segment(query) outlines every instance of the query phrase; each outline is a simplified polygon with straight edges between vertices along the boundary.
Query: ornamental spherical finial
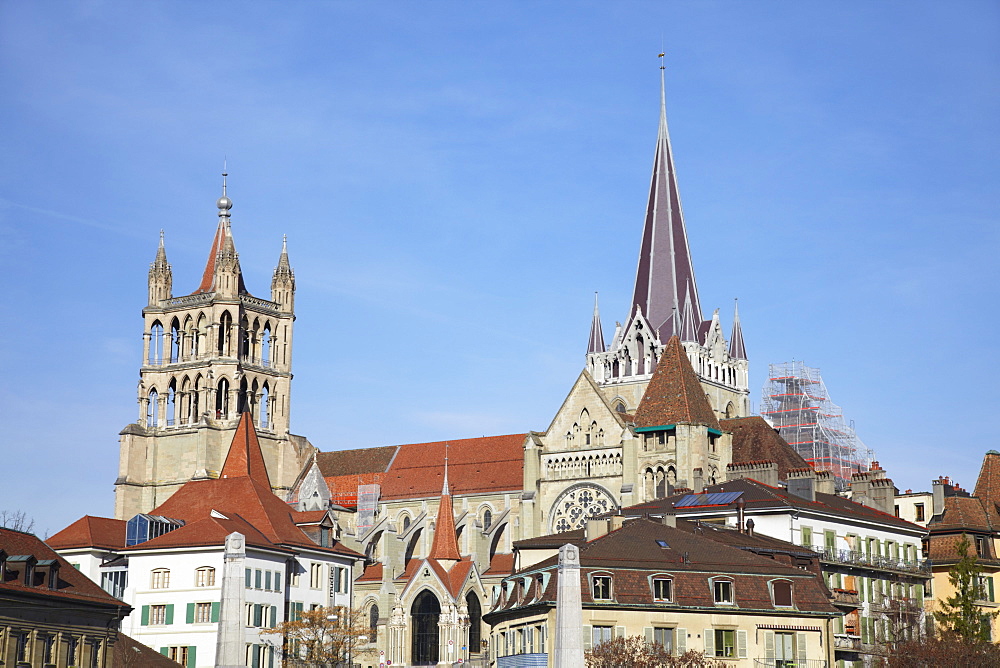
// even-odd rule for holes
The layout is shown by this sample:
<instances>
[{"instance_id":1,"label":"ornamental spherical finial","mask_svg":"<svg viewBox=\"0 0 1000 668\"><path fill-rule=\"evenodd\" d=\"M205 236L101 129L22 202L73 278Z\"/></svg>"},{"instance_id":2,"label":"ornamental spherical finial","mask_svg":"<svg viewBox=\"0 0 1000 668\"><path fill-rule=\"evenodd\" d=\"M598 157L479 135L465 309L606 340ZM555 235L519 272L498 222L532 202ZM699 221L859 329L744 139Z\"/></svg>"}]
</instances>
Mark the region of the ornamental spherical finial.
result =
<instances>
[{"instance_id":1,"label":"ornamental spherical finial","mask_svg":"<svg viewBox=\"0 0 1000 668\"><path fill-rule=\"evenodd\" d=\"M220 211L220 215L228 215L228 211L232 208L232 201L226 196L224 195L217 200L217 206Z\"/></svg>"}]
</instances>

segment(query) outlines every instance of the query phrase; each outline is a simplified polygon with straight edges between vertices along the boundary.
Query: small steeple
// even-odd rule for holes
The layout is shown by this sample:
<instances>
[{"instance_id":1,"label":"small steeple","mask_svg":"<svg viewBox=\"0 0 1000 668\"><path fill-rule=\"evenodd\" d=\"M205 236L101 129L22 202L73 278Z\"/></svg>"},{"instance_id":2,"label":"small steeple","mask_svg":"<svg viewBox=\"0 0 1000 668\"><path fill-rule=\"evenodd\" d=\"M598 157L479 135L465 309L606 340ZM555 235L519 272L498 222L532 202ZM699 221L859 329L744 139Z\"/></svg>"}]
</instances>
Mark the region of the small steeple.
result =
<instances>
[{"instance_id":1,"label":"small steeple","mask_svg":"<svg viewBox=\"0 0 1000 668\"><path fill-rule=\"evenodd\" d=\"M689 284L685 298L683 314L681 320L681 332L680 337L681 341L685 342L698 341L697 328L700 323L700 318L696 319L694 310L692 304L691 290Z\"/></svg>"},{"instance_id":2,"label":"small steeple","mask_svg":"<svg viewBox=\"0 0 1000 668\"><path fill-rule=\"evenodd\" d=\"M224 167L223 176L222 196L216 202L218 210L219 222L200 285L195 293L215 292L226 298L235 298L242 294L248 294L244 283L234 242L231 231L230 211L233 205L232 201L227 194L227 172Z\"/></svg>"},{"instance_id":3,"label":"small steeple","mask_svg":"<svg viewBox=\"0 0 1000 668\"><path fill-rule=\"evenodd\" d=\"M220 475L221 478L231 478L248 477L270 489L270 481L250 411L244 411L241 416Z\"/></svg>"},{"instance_id":4,"label":"small steeple","mask_svg":"<svg viewBox=\"0 0 1000 668\"><path fill-rule=\"evenodd\" d=\"M738 298L735 302L734 317L731 337L730 338L729 355L731 358L744 360L748 359L745 348L740 321L738 307Z\"/></svg>"},{"instance_id":5,"label":"small steeple","mask_svg":"<svg viewBox=\"0 0 1000 668\"><path fill-rule=\"evenodd\" d=\"M593 316L588 345L588 353L603 353L606 349L599 312L598 303L598 295L595 291L595 299Z\"/></svg>"},{"instance_id":6,"label":"small steeple","mask_svg":"<svg viewBox=\"0 0 1000 668\"><path fill-rule=\"evenodd\" d=\"M271 301L277 303L283 312L294 312L294 304L295 282L294 273L289 263L287 251L287 235L284 235L282 248L278 264L273 273L271 288L272 297Z\"/></svg>"},{"instance_id":7,"label":"small steeple","mask_svg":"<svg viewBox=\"0 0 1000 668\"><path fill-rule=\"evenodd\" d=\"M172 269L166 258L163 229L160 232L158 249L154 261L150 266L148 277L148 289L149 305L158 305L160 301L171 297L172 283Z\"/></svg>"},{"instance_id":8,"label":"small steeple","mask_svg":"<svg viewBox=\"0 0 1000 668\"><path fill-rule=\"evenodd\" d=\"M454 513L448 478L448 448L446 444L445 449L445 466L442 493L439 505L432 544L428 557L443 562L442 566L447 570L461 559L458 547L457 536L454 519Z\"/></svg>"},{"instance_id":9,"label":"small steeple","mask_svg":"<svg viewBox=\"0 0 1000 668\"><path fill-rule=\"evenodd\" d=\"M683 314L682 293L685 286L689 286L691 295L691 307L700 324L702 314L688 242L674 166L666 116L664 67L661 53L661 98L658 134L646 216L643 229L633 299L633 307L640 304L653 331L669 332L678 331L673 322L674 313Z\"/></svg>"}]
</instances>

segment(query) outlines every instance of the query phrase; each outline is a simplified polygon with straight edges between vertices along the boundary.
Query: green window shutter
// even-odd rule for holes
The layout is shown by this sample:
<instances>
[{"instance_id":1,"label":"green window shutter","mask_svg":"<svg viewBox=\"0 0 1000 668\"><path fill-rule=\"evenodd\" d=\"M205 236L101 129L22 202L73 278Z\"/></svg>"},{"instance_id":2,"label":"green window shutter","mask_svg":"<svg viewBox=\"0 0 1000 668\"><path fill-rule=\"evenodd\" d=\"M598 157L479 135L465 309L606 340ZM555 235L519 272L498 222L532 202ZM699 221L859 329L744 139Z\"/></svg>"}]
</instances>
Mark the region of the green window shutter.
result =
<instances>
[{"instance_id":1,"label":"green window shutter","mask_svg":"<svg viewBox=\"0 0 1000 668\"><path fill-rule=\"evenodd\" d=\"M271 629L275 627L277 623L277 606L271 606L270 625Z\"/></svg>"},{"instance_id":2,"label":"green window shutter","mask_svg":"<svg viewBox=\"0 0 1000 668\"><path fill-rule=\"evenodd\" d=\"M647 644L651 644L654 642L653 633L653 627L644 627L644 634L645 640Z\"/></svg>"},{"instance_id":3,"label":"green window shutter","mask_svg":"<svg viewBox=\"0 0 1000 668\"><path fill-rule=\"evenodd\" d=\"M187 668L196 668L197 664L196 655L197 646L188 646L188 653Z\"/></svg>"},{"instance_id":4,"label":"green window shutter","mask_svg":"<svg viewBox=\"0 0 1000 668\"><path fill-rule=\"evenodd\" d=\"M150 606L144 605L141 609L141 625L146 626L149 622L149 612Z\"/></svg>"},{"instance_id":5,"label":"green window shutter","mask_svg":"<svg viewBox=\"0 0 1000 668\"><path fill-rule=\"evenodd\" d=\"M252 569L246 567L245 572L245 588L249 589L252 585Z\"/></svg>"},{"instance_id":6,"label":"green window shutter","mask_svg":"<svg viewBox=\"0 0 1000 668\"><path fill-rule=\"evenodd\" d=\"M173 624L174 610L174 604L168 604L166 607L165 624L169 625Z\"/></svg>"},{"instance_id":7,"label":"green window shutter","mask_svg":"<svg viewBox=\"0 0 1000 668\"><path fill-rule=\"evenodd\" d=\"M211 605L211 622L218 622L219 620L220 602L213 602Z\"/></svg>"},{"instance_id":8,"label":"green window shutter","mask_svg":"<svg viewBox=\"0 0 1000 668\"><path fill-rule=\"evenodd\" d=\"M920 608L923 608L924 600L924 587L922 584L918 584L915 588L917 601Z\"/></svg>"},{"instance_id":9,"label":"green window shutter","mask_svg":"<svg viewBox=\"0 0 1000 668\"><path fill-rule=\"evenodd\" d=\"M825 547L826 549L832 551L836 548L836 535L835 531L829 530L824 531Z\"/></svg>"},{"instance_id":10,"label":"green window shutter","mask_svg":"<svg viewBox=\"0 0 1000 668\"><path fill-rule=\"evenodd\" d=\"M766 660L774 661L775 657L775 637L773 631L764 631L765 651L765 656Z\"/></svg>"},{"instance_id":11,"label":"green window shutter","mask_svg":"<svg viewBox=\"0 0 1000 668\"><path fill-rule=\"evenodd\" d=\"M272 571L265 571L264 575L265 577L265 583L264 590L271 590L271 585Z\"/></svg>"},{"instance_id":12,"label":"green window shutter","mask_svg":"<svg viewBox=\"0 0 1000 668\"><path fill-rule=\"evenodd\" d=\"M281 592L282 579L280 571L274 571L274 588L276 592Z\"/></svg>"},{"instance_id":13,"label":"green window shutter","mask_svg":"<svg viewBox=\"0 0 1000 668\"><path fill-rule=\"evenodd\" d=\"M161 647L159 651L162 655L167 656L169 651L169 647Z\"/></svg>"},{"instance_id":14,"label":"green window shutter","mask_svg":"<svg viewBox=\"0 0 1000 668\"><path fill-rule=\"evenodd\" d=\"M704 646L706 655L711 656L715 655L714 635L714 631L711 629L704 629Z\"/></svg>"},{"instance_id":15,"label":"green window shutter","mask_svg":"<svg viewBox=\"0 0 1000 668\"><path fill-rule=\"evenodd\" d=\"M272 647L268 647L267 651L268 655L268 668L274 668L274 651Z\"/></svg>"},{"instance_id":16,"label":"green window shutter","mask_svg":"<svg viewBox=\"0 0 1000 668\"><path fill-rule=\"evenodd\" d=\"M186 623L190 624L194 623L195 613L195 603L188 603L186 609Z\"/></svg>"},{"instance_id":17,"label":"green window shutter","mask_svg":"<svg viewBox=\"0 0 1000 668\"><path fill-rule=\"evenodd\" d=\"M262 610L263 606L260 604L254 604L253 609L253 626L259 628L262 624Z\"/></svg>"},{"instance_id":18,"label":"green window shutter","mask_svg":"<svg viewBox=\"0 0 1000 668\"><path fill-rule=\"evenodd\" d=\"M251 663L252 668L260 668L260 660L259 645L253 644L251 647L252 654Z\"/></svg>"},{"instance_id":19,"label":"green window shutter","mask_svg":"<svg viewBox=\"0 0 1000 668\"><path fill-rule=\"evenodd\" d=\"M748 636L747 631L737 630L737 658L743 659L748 658Z\"/></svg>"}]
</instances>

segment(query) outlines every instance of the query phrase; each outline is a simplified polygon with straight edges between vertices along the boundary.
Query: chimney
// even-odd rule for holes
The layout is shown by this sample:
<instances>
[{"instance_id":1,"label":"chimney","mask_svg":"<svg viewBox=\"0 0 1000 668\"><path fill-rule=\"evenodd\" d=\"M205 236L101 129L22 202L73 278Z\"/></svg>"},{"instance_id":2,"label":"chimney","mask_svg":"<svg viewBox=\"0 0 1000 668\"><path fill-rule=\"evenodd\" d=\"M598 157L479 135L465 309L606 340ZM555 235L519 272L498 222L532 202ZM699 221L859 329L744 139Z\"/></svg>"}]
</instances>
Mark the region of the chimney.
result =
<instances>
[{"instance_id":1,"label":"chimney","mask_svg":"<svg viewBox=\"0 0 1000 668\"><path fill-rule=\"evenodd\" d=\"M864 505L871 506L869 498L870 477L867 472L853 474L849 485L851 493L851 500Z\"/></svg>"},{"instance_id":2,"label":"chimney","mask_svg":"<svg viewBox=\"0 0 1000 668\"><path fill-rule=\"evenodd\" d=\"M735 480L745 478L749 478L773 487L777 487L779 482L778 471L777 465L774 461L766 460L761 461L755 461L735 463L727 465L727 481Z\"/></svg>"},{"instance_id":3,"label":"chimney","mask_svg":"<svg viewBox=\"0 0 1000 668\"><path fill-rule=\"evenodd\" d=\"M744 519L745 521L745 500L741 497L736 501L737 517L738 531L742 534L745 530Z\"/></svg>"},{"instance_id":4,"label":"chimney","mask_svg":"<svg viewBox=\"0 0 1000 668\"><path fill-rule=\"evenodd\" d=\"M754 527L755 523L753 519L751 518L746 520L746 531L747 535L752 536L754 535Z\"/></svg>"},{"instance_id":5,"label":"chimney","mask_svg":"<svg viewBox=\"0 0 1000 668\"><path fill-rule=\"evenodd\" d=\"M676 528L677 524L677 519L676 514L672 513L665 513L662 519L662 523L667 526L674 528Z\"/></svg>"},{"instance_id":6,"label":"chimney","mask_svg":"<svg viewBox=\"0 0 1000 668\"><path fill-rule=\"evenodd\" d=\"M946 479L940 478L932 482L933 506L933 516L939 516L943 514L945 506L945 491Z\"/></svg>"},{"instance_id":7,"label":"chimney","mask_svg":"<svg viewBox=\"0 0 1000 668\"><path fill-rule=\"evenodd\" d=\"M693 482L693 489L694 493L699 494L704 491L703 474L703 470L700 468L694 468L692 472Z\"/></svg>"},{"instance_id":8,"label":"chimney","mask_svg":"<svg viewBox=\"0 0 1000 668\"><path fill-rule=\"evenodd\" d=\"M835 479L833 475L830 471L815 471L815 492L818 493L832 495L836 494L836 490Z\"/></svg>"},{"instance_id":9,"label":"chimney","mask_svg":"<svg viewBox=\"0 0 1000 668\"><path fill-rule=\"evenodd\" d=\"M588 542L595 540L605 535L609 532L609 520L601 519L588 519L585 528L585 540Z\"/></svg>"},{"instance_id":10,"label":"chimney","mask_svg":"<svg viewBox=\"0 0 1000 668\"><path fill-rule=\"evenodd\" d=\"M815 502L815 474L812 468L789 469L786 480L788 493L811 502Z\"/></svg>"},{"instance_id":11,"label":"chimney","mask_svg":"<svg viewBox=\"0 0 1000 668\"><path fill-rule=\"evenodd\" d=\"M894 514L894 500L897 493L892 480L888 478L881 477L875 479L870 482L869 493L869 501L868 505L889 514Z\"/></svg>"},{"instance_id":12,"label":"chimney","mask_svg":"<svg viewBox=\"0 0 1000 668\"><path fill-rule=\"evenodd\" d=\"M609 530L614 531L620 529L623 525L626 518L621 514L617 514L610 517L610 525Z\"/></svg>"}]
</instances>

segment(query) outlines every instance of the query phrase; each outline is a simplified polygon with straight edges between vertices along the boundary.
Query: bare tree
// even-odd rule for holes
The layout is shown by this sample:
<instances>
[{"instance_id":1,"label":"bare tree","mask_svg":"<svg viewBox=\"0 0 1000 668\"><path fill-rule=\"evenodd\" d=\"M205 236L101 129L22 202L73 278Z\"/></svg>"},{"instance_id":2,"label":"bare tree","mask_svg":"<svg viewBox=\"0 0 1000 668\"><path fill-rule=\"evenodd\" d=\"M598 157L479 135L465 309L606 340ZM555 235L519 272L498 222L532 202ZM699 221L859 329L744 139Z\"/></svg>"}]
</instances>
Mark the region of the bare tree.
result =
<instances>
[{"instance_id":1,"label":"bare tree","mask_svg":"<svg viewBox=\"0 0 1000 668\"><path fill-rule=\"evenodd\" d=\"M370 631L367 620L360 612L344 607L324 607L298 612L298 618L280 623L273 628L262 633L280 635L282 640L283 665L298 668L322 668L347 664L351 660L374 654L374 650L369 643Z\"/></svg>"},{"instance_id":2,"label":"bare tree","mask_svg":"<svg viewBox=\"0 0 1000 668\"><path fill-rule=\"evenodd\" d=\"M11 529L28 533L33 531L35 524L34 519L30 518L24 510L0 510L0 527Z\"/></svg>"},{"instance_id":3,"label":"bare tree","mask_svg":"<svg viewBox=\"0 0 1000 668\"><path fill-rule=\"evenodd\" d=\"M641 636L622 636L600 644L587 652L585 656L587 668L620 668L626 666L630 668L724 668L726 664L712 659L704 654L693 650L679 656L674 656L660 643L649 643Z\"/></svg>"}]
</instances>

